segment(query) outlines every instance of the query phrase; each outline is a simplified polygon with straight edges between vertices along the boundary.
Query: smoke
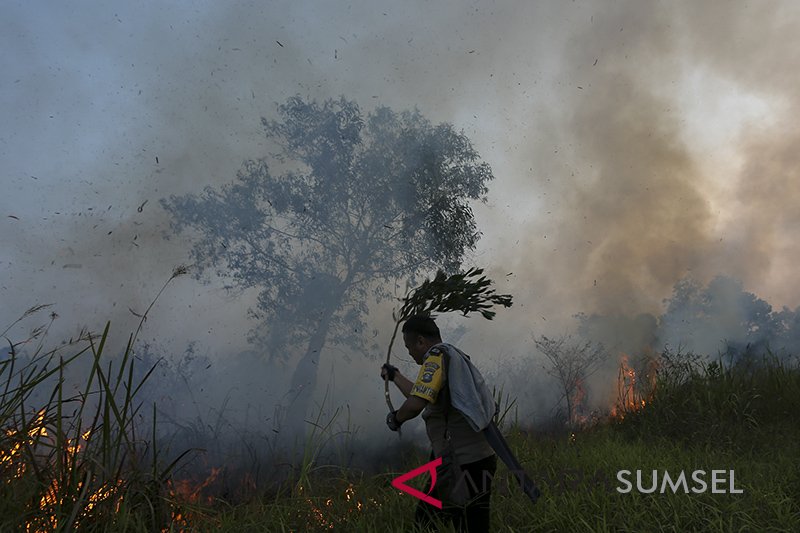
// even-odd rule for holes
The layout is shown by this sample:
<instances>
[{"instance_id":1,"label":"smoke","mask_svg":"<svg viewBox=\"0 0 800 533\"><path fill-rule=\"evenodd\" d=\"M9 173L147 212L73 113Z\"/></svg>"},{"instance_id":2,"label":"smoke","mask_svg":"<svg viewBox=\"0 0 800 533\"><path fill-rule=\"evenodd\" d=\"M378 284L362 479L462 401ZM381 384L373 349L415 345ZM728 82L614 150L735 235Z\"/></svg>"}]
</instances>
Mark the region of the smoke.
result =
<instances>
[{"instance_id":1,"label":"smoke","mask_svg":"<svg viewBox=\"0 0 800 533\"><path fill-rule=\"evenodd\" d=\"M0 198L0 268L2 272L0 323L8 324L32 304L52 302L60 316L50 335L67 338L84 325L98 331L110 319L119 351L150 302L177 264L189 261L190 238L166 238L170 221L157 200L229 183L244 160L265 156L271 149L261 131L260 117L274 118L275 105L292 95L321 99L342 94L368 109L380 103L398 110L416 107L433 122L448 121L465 131L495 173L487 205L475 206L483 238L471 261L487 269L501 292L515 295L515 307L501 311L494 322L443 316L442 331L467 330L459 342L498 387L515 376L531 375L506 392L525 398L519 412L547 413L554 399L532 349L531 333L555 336L575 326L575 312L616 316L660 315L675 283L689 275L705 284L721 274L741 280L744 287L776 306L796 307L800 296L797 270L800 191L797 149L800 132L792 120L799 110L796 68L798 11L792 2L732 6L721 2L510 3L499 5L457 2L300 2L107 5L89 1L42 10L30 2L6 6L0 26L3 128L0 132L0 162L4 192ZM245 343L254 294L230 292L216 277L204 285L183 277L171 285L153 309L141 337L176 358L194 340L212 364L209 400L224 401L229 391L259 388L264 406L279 403L290 368L271 369L261 386L241 370L245 350L267 351ZM383 431L377 374L379 354L352 354L331 345L318 363L338 380L333 404L349 402L370 433ZM619 319L607 334L648 339L651 322ZM377 342L389 344L390 309L373 305L368 324L379 331ZM737 339L735 321L717 334ZM402 370L410 376L416 369L408 360Z\"/></svg>"},{"instance_id":2,"label":"smoke","mask_svg":"<svg viewBox=\"0 0 800 533\"><path fill-rule=\"evenodd\" d=\"M667 316L659 328L654 316L661 316L674 285L688 276L705 285L720 273L742 281L745 287L777 306L797 307L796 279L789 265L800 257L790 228L797 227L796 153L797 127L780 117L792 117L797 105L795 73L779 66L792 63L798 12L782 3L774 9L740 9L716 3L703 5L619 3L587 16L576 26L564 51L563 68L557 78L563 93L561 105L552 110L548 126L555 141L545 163L546 221L517 273L535 282L547 308L594 313L588 337L601 340L613 351L608 367L592 379L593 390L601 392L613 383L620 351L633 354L668 345L715 356L731 344L743 346L756 336L749 328L755 322L751 302L735 284L712 282L703 295L717 303L702 315ZM761 343L769 332L758 332ZM770 339L776 349L780 338Z\"/></svg>"},{"instance_id":3,"label":"smoke","mask_svg":"<svg viewBox=\"0 0 800 533\"><path fill-rule=\"evenodd\" d=\"M528 327L544 334L570 328L572 314L581 312L634 317L642 313L660 315L675 283L688 276L706 284L719 274L742 280L745 287L777 306L797 306L796 277L789 265L799 258L791 229L797 225L794 150L797 128L782 117L792 117L796 102L794 75L778 65L791 65L797 12L786 3L772 10L740 9L720 4L646 4L624 1L595 11L584 7L565 7L559 12L569 31L556 54L560 60L550 82L559 92L556 102L538 115L539 140L520 159L529 166L516 174L514 186L499 187L493 192L524 191L534 183L536 194L506 199L510 212L489 238L494 261L511 260L518 300L536 308L527 314ZM742 335L732 326L716 333L732 340ZM648 332L633 328L627 334L634 338Z\"/></svg>"},{"instance_id":4,"label":"smoke","mask_svg":"<svg viewBox=\"0 0 800 533\"><path fill-rule=\"evenodd\" d=\"M786 266L798 258L788 230L796 224L797 182L793 147L798 129L774 117L791 115L797 103L790 74L778 66L791 62L797 13L787 9L736 9L720 4L689 5L673 3L656 7L627 2L593 15L587 31L580 31L567 52L565 79L571 82L564 120L560 120L575 166L558 196L569 200L558 222L559 243L575 247L563 266L579 265L566 271L580 288L581 310L628 313L657 312L672 286L687 274L706 282L719 273L735 277L777 304L797 305L794 276ZM719 135L717 143L707 138L715 123L739 128ZM729 107L719 106L714 117L701 108L716 99L730 102ZM717 162L730 154L739 159L738 167ZM740 124L725 123L724 114L740 116ZM707 81L698 88L693 80L698 75ZM701 93L705 90L718 90L713 96Z\"/></svg>"}]
</instances>

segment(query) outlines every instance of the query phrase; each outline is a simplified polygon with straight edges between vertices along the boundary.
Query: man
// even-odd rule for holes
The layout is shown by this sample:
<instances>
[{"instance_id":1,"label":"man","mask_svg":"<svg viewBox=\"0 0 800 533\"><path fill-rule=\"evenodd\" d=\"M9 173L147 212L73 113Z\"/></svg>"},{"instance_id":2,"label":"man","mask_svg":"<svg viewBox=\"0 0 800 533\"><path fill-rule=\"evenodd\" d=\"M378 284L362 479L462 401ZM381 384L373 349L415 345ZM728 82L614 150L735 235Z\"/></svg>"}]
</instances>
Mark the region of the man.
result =
<instances>
[{"instance_id":1,"label":"man","mask_svg":"<svg viewBox=\"0 0 800 533\"><path fill-rule=\"evenodd\" d=\"M400 408L387 416L387 425L396 432L403 423L422 413L432 448L431 460L437 457L445 458L444 464L437 470L437 480L446 480L448 458L455 466L456 476L450 471L450 479L457 477L465 502L455 502L452 494L444 494L439 482L434 488L433 496L443 501L442 511L420 500L415 515L415 523L423 528L432 526L435 516L447 522L452 520L457 531L478 532L489 532L490 514L491 480L496 470L497 457L481 431L494 416L495 406L490 393L465 354L453 346L442 342L439 330L433 319L426 316L414 315L405 322L402 329L404 344L414 361L422 367L414 383L405 377L392 365L383 365L380 376L392 380L407 399ZM453 408L454 397L462 409Z\"/></svg>"}]
</instances>

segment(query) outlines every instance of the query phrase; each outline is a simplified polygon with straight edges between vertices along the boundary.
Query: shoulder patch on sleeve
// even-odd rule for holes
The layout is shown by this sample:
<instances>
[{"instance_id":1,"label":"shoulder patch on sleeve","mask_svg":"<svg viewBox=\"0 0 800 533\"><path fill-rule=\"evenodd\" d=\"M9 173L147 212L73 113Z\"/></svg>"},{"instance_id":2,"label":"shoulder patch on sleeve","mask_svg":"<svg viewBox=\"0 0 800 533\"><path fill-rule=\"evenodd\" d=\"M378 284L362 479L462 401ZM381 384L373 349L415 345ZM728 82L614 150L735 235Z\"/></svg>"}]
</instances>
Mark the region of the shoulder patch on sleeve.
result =
<instances>
[{"instance_id":1,"label":"shoulder patch on sleeve","mask_svg":"<svg viewBox=\"0 0 800 533\"><path fill-rule=\"evenodd\" d=\"M443 369L443 353L435 348L430 350L425 360L421 366L417 379L412 387L410 394L424 399L432 403L435 402L441 389L444 385L445 379Z\"/></svg>"}]
</instances>

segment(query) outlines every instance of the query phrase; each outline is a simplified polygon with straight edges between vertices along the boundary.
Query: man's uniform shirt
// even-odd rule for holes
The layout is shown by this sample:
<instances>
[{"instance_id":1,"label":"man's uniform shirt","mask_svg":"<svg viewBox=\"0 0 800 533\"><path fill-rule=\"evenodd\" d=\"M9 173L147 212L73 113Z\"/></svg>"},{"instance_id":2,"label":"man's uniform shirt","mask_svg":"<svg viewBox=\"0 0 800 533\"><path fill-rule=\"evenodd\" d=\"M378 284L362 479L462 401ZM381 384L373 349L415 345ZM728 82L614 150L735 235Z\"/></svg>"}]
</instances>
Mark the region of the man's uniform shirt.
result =
<instances>
[{"instance_id":1,"label":"man's uniform shirt","mask_svg":"<svg viewBox=\"0 0 800 533\"><path fill-rule=\"evenodd\" d=\"M449 432L452 445L455 451L456 459L461 465L481 460L495 453L481 432L474 431L462 414L449 404L449 394L446 394L447 380L445 348L438 345L431 348L426 355L410 394L424 399L429 402L422 414L435 456L440 457L445 447L445 429ZM445 424L445 410L448 418Z\"/></svg>"}]
</instances>

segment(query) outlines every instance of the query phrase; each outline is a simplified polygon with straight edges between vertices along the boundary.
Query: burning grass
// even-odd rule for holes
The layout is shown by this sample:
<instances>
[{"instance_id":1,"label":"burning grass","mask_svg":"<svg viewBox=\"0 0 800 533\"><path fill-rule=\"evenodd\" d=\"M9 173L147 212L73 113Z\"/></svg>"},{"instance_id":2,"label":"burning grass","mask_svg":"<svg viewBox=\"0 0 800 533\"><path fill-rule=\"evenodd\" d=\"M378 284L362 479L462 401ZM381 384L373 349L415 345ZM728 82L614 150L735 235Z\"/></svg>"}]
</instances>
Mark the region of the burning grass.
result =
<instances>
[{"instance_id":1,"label":"burning grass","mask_svg":"<svg viewBox=\"0 0 800 533\"><path fill-rule=\"evenodd\" d=\"M714 444L724 440L730 446L758 447L773 436L782 434L797 424L789 424L800 410L800 368L769 353L759 358L754 357L740 360L734 364L725 364L720 361L709 362L692 354L677 354L666 351L661 357L655 379L648 395L645 408L629 410L620 430L630 435L673 439L680 442Z\"/></svg>"},{"instance_id":2,"label":"burning grass","mask_svg":"<svg viewBox=\"0 0 800 533\"><path fill-rule=\"evenodd\" d=\"M3 481L0 487L0 530L32 532L105 529L110 525L123 531L134 523L152 530L170 518L161 495L174 463L164 468L152 438L149 442L139 438L134 421L143 406L134 400L143 383L133 383L134 367L130 346L116 363L103 357L109 330L108 324L100 337L85 334L66 348L75 347L76 353L65 358L56 350L44 353L40 349L31 357L20 357L16 345L10 344L8 357L0 362L0 467ZM83 389L74 394L67 395L64 376L69 367L81 358L88 358L90 371ZM33 405L47 387L50 393ZM75 346L82 343L86 345L81 350Z\"/></svg>"},{"instance_id":3,"label":"burning grass","mask_svg":"<svg viewBox=\"0 0 800 533\"><path fill-rule=\"evenodd\" d=\"M57 315L51 312L49 325L36 327L25 340L15 343L8 340L9 348L0 359L0 515L0 530L33 532L54 531L158 530L168 528L174 515L165 488L173 468L180 457L165 466L156 443L156 419L154 406L150 441L141 438L136 422L144 420L141 403L137 401L137 394L156 366L152 367L138 380L132 350L137 334L130 335L125 352L115 359L106 355L110 323L99 336L83 330L76 339L50 351L44 350L45 335ZM72 393L65 376L77 364L84 364L85 379L81 388ZM1 334L5 339L15 324L48 308L40 304L28 310ZM177 267L162 288L159 295L174 278L187 272L184 267ZM20 347L28 348L36 343L31 353L19 353ZM148 316L145 311L136 334Z\"/></svg>"}]
</instances>

